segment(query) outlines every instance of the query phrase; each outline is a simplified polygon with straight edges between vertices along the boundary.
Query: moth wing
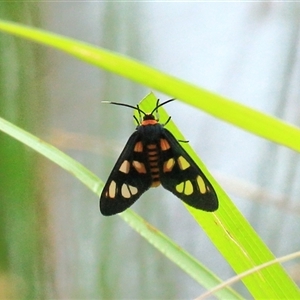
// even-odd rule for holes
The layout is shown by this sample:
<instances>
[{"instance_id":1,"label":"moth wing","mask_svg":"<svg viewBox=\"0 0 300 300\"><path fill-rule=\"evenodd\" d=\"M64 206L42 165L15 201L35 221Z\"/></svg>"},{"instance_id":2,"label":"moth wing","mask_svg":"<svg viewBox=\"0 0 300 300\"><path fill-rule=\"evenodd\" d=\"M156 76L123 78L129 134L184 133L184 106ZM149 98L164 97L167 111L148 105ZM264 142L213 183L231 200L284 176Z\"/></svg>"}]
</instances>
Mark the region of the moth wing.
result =
<instances>
[{"instance_id":1,"label":"moth wing","mask_svg":"<svg viewBox=\"0 0 300 300\"><path fill-rule=\"evenodd\" d=\"M161 170L160 177L161 183L164 187L186 203L194 208L212 212L218 209L218 201L217 196L212 185L198 166L181 146L172 134L166 129L164 129L163 134L166 143L161 150Z\"/></svg>"},{"instance_id":2,"label":"moth wing","mask_svg":"<svg viewBox=\"0 0 300 300\"><path fill-rule=\"evenodd\" d=\"M100 198L100 210L103 215L107 216L119 213L125 210L129 207L151 186L152 180L148 164L146 163L147 159L146 154L143 148L143 144L141 139L141 135L136 131L131 135L117 161L102 191Z\"/></svg>"}]
</instances>

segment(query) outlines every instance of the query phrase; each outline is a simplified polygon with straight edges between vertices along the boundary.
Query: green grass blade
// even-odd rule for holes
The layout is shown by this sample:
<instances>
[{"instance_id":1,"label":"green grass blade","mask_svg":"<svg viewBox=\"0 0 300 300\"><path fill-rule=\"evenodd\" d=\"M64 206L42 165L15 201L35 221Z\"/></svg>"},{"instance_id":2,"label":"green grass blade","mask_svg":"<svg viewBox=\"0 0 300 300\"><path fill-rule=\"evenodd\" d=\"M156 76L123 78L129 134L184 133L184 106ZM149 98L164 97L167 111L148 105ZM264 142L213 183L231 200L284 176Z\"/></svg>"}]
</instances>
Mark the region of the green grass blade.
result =
<instances>
[{"instance_id":1,"label":"green grass blade","mask_svg":"<svg viewBox=\"0 0 300 300\"><path fill-rule=\"evenodd\" d=\"M233 277L223 282L223 283L198 297L194 300L202 300L209 296L213 295L213 294L222 289L239 281L243 278L248 276L262 269L267 268L274 264L282 263L300 257L300 251L298 251L273 260L260 265L248 270Z\"/></svg>"},{"instance_id":2,"label":"green grass blade","mask_svg":"<svg viewBox=\"0 0 300 300\"><path fill-rule=\"evenodd\" d=\"M100 182L96 175L95 175L84 167L79 163L53 146L45 142L22 129L15 125L0 117L0 130L33 149L37 152L43 155L67 171L72 174L77 178L95 193L99 194L104 184Z\"/></svg>"},{"instance_id":3,"label":"green grass blade","mask_svg":"<svg viewBox=\"0 0 300 300\"><path fill-rule=\"evenodd\" d=\"M9 33L62 50L84 61L112 72L172 96L201 109L220 119L240 127L248 131L277 143L281 144L297 151L300 151L300 129L277 119L240 104L181 80L145 65L137 61L115 53L78 41L45 31L6 21L0 21L0 30Z\"/></svg>"},{"instance_id":4,"label":"green grass blade","mask_svg":"<svg viewBox=\"0 0 300 300\"><path fill-rule=\"evenodd\" d=\"M202 170L213 185L217 193L219 199L220 205L219 209L214 213L208 213L186 206L195 219L200 225L237 274L261 264L274 259L274 256L241 213L237 209L229 198L218 184L209 173L203 163L189 145L187 142L181 144ZM242 280L255 299L295 299L300 297L300 291L287 274L281 265L274 265L266 269L262 270ZM151 111L156 103L156 98L153 94L149 94L139 105L144 111ZM174 122L170 121L166 126L179 140L186 140L175 126ZM169 117L162 106L159 110L159 114L162 124Z\"/></svg>"},{"instance_id":5,"label":"green grass blade","mask_svg":"<svg viewBox=\"0 0 300 300\"><path fill-rule=\"evenodd\" d=\"M296 150L300 152L300 130L273 117L268 116L180 80L130 59L80 42L53 34L8 22L0 22L0 30L4 31L48 45L64 51L80 59L173 96L193 105L219 118L265 138ZM189 208L196 221L200 224L227 260L238 273L275 258L245 219L238 211L225 194L206 171L203 165L187 144L183 145L190 154L201 167L215 186L222 205L216 213L209 214ZM255 298L270 298L291 299L300 297L299 290L286 274L281 266L274 266L243 280L249 290ZM180 135L171 123L167 125L179 139Z\"/></svg>"},{"instance_id":6,"label":"green grass blade","mask_svg":"<svg viewBox=\"0 0 300 300\"><path fill-rule=\"evenodd\" d=\"M142 236L146 239L156 248L177 265L198 282L208 289L214 287L216 282L220 281L220 279L194 258L190 255L184 250L177 245L170 239L161 232L151 225L143 220L143 219L132 211L133 210L128 209L120 215L128 224ZM238 294L232 290L226 290L224 294L216 294L219 298L224 299L241 299L242 297Z\"/></svg>"},{"instance_id":7,"label":"green grass blade","mask_svg":"<svg viewBox=\"0 0 300 300\"><path fill-rule=\"evenodd\" d=\"M200 284L209 289L215 286L221 282L219 278L207 269L185 251L182 249L157 229L130 210L128 210L120 215L125 221L150 243L176 264ZM0 117L0 130L33 149L58 165L73 175L95 193L99 195L103 185L99 178L79 163L56 148ZM241 299L241 297L235 291L230 288L221 291L217 294L219 298Z\"/></svg>"}]
</instances>

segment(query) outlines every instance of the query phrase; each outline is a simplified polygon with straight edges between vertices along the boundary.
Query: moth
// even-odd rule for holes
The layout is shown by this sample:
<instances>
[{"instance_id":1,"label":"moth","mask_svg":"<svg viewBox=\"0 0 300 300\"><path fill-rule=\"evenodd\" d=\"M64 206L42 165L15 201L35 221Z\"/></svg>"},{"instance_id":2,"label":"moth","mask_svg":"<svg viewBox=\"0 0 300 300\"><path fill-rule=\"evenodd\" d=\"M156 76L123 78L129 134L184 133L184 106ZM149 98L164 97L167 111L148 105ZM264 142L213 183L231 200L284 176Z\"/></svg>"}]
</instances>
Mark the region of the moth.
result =
<instances>
[{"instance_id":1,"label":"moth","mask_svg":"<svg viewBox=\"0 0 300 300\"><path fill-rule=\"evenodd\" d=\"M170 131L163 127L169 122L170 118L163 124L159 123L158 112L158 108L174 100L170 99L160 104L158 99L155 107L151 113L146 113L140 109L138 105L136 107L127 104L115 102L105 102L111 104L129 107L138 111L140 120L134 116L137 123L136 129L127 142L110 175L104 187L100 197L100 210L103 215L108 216L123 212L128 208L147 190L151 187L156 187L161 185L187 204L197 209L212 212L218 209L218 199L215 191L212 185L198 166L180 144Z\"/></svg>"}]
</instances>

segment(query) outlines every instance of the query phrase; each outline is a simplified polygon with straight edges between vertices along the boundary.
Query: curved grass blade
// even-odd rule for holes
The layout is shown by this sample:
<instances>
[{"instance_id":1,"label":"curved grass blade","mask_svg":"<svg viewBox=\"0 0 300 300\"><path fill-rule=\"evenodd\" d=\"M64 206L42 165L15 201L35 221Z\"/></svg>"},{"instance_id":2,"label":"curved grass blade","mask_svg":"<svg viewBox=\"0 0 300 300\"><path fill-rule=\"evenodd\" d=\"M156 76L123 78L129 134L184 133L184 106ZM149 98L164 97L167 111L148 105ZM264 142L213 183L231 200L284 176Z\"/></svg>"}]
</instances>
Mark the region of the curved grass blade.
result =
<instances>
[{"instance_id":1,"label":"curved grass blade","mask_svg":"<svg viewBox=\"0 0 300 300\"><path fill-rule=\"evenodd\" d=\"M268 261L275 259L275 257L244 217L237 209L230 199L214 179L209 173L203 163L188 143L182 143L181 145L199 166L214 187L219 199L219 209L213 213L209 213L186 206L197 222L203 229L234 270L238 274ZM290 278L281 265L275 265L267 269L262 270L242 280L255 299L291 299L300 297L300 292L296 285ZM151 111L156 102L156 98L152 93L142 100L138 107L145 111ZM166 126L174 135L178 140L186 140L175 125L172 119ZM160 119L162 123L170 117L162 106L159 110ZM281 283L279 286L277 282Z\"/></svg>"},{"instance_id":2,"label":"curved grass blade","mask_svg":"<svg viewBox=\"0 0 300 300\"><path fill-rule=\"evenodd\" d=\"M270 116L209 91L164 73L158 70L137 61L116 53L82 42L53 33L8 21L0 21L0 30L21 37L46 45L56 48L72 55L84 61L144 85L172 96L198 108L216 117L257 135L300 152L300 129L295 126L284 122L274 117Z\"/></svg>"},{"instance_id":3,"label":"curved grass blade","mask_svg":"<svg viewBox=\"0 0 300 300\"><path fill-rule=\"evenodd\" d=\"M209 289L221 282L219 278L206 268L190 255L152 225L148 223L129 209L120 215L124 220L151 244L177 265L200 284ZM99 196L103 185L99 178L79 163L61 151L13 124L0 117L0 130L33 149L66 170ZM240 295L230 288L222 291L217 295L221 298L241 299Z\"/></svg>"}]
</instances>

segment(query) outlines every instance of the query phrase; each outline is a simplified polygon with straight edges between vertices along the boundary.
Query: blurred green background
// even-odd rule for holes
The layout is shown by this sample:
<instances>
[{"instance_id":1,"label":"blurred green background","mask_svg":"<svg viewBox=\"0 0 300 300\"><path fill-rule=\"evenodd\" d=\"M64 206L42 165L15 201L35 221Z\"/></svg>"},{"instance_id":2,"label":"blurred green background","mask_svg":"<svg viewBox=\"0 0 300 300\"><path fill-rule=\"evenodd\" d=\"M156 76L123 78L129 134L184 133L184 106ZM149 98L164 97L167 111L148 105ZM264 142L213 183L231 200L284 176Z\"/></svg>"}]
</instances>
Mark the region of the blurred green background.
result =
<instances>
[{"instance_id":1,"label":"blurred green background","mask_svg":"<svg viewBox=\"0 0 300 300\"><path fill-rule=\"evenodd\" d=\"M107 48L130 56L176 76L298 125L300 112L299 91L299 27L300 6L296 3L240 3L74 2L2 2L0 6L0 18L41 28ZM0 298L34 299L191 299L201 294L203 289L127 226L118 216L106 218L99 213L98 198L68 174L47 160L0 132ZM146 88L105 72L52 49L0 33L0 110L1 116L56 146L89 168L105 181L127 139L134 129L132 110L101 104L102 100L118 101L134 105L150 91ZM173 102L167 109L212 173L277 257L299 249L300 209L299 203L300 181L299 154L253 136L180 103ZM177 198L160 188L149 190L133 208L149 221L166 233L223 279L233 276L233 272L204 234L196 225ZM300 281L300 265L293 262L287 265L287 270L299 285ZM241 283L234 287L245 296L249 296ZM157 94L164 100L170 96Z\"/></svg>"}]
</instances>

